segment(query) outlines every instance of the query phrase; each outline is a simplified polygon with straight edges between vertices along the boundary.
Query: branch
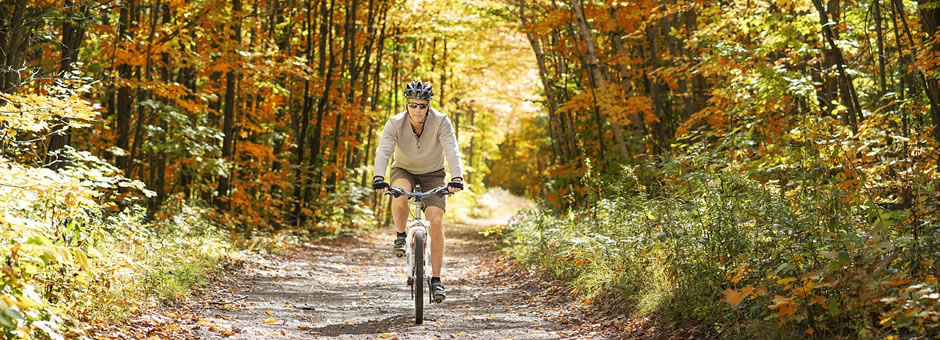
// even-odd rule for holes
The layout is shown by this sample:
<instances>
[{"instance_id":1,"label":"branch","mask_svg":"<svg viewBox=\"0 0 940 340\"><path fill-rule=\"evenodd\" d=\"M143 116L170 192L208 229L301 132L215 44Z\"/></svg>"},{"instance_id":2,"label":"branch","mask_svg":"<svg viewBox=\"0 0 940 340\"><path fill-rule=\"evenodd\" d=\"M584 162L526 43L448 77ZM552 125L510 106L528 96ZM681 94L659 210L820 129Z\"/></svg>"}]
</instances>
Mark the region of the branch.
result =
<instances>
[{"instance_id":1,"label":"branch","mask_svg":"<svg viewBox=\"0 0 940 340\"><path fill-rule=\"evenodd\" d=\"M39 194L39 192L25 187L15 185L0 183L0 186L7 187L17 188L23 190L29 191L34 193Z\"/></svg>"}]
</instances>

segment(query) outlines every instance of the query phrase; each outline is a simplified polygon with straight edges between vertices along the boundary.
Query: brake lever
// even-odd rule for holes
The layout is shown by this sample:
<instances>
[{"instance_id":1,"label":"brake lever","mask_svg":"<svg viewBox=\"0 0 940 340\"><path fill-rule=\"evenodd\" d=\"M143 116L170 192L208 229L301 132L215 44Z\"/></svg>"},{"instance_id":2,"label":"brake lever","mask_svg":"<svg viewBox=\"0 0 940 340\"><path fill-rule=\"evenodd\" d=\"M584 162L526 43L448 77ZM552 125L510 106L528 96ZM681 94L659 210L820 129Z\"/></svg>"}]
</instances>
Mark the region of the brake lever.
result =
<instances>
[{"instance_id":1,"label":"brake lever","mask_svg":"<svg viewBox=\"0 0 940 340\"><path fill-rule=\"evenodd\" d=\"M389 190L384 194L389 195L391 195L397 198L404 194L401 190L396 188L397 187L389 187Z\"/></svg>"},{"instance_id":2,"label":"brake lever","mask_svg":"<svg viewBox=\"0 0 940 340\"><path fill-rule=\"evenodd\" d=\"M439 188L436 194L441 197L454 194L454 192L450 192L447 186L446 186Z\"/></svg>"}]
</instances>

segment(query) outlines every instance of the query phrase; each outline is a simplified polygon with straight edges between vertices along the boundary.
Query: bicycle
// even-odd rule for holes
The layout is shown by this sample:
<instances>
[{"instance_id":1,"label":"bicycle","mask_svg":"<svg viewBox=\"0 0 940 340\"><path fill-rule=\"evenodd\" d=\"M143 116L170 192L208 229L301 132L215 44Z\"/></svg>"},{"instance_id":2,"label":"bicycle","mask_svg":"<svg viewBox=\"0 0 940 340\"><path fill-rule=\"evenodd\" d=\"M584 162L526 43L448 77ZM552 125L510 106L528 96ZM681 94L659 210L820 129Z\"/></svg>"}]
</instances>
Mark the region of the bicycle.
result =
<instances>
[{"instance_id":1,"label":"bicycle","mask_svg":"<svg viewBox=\"0 0 940 340\"><path fill-rule=\"evenodd\" d=\"M412 296L415 302L415 310L416 324L421 324L423 320L423 296L425 283L427 283L428 289L429 302L443 302L433 298L430 281L431 277L426 270L430 263L430 240L428 233L429 221L422 219L422 212L426 206L423 199L432 195L446 196L451 194L446 185L435 188L425 192L420 192L420 185L416 185L413 193L408 192L401 188L392 186L386 194L396 197L404 195L411 201L414 208L413 218L407 221L407 233L405 249L405 254L399 254L398 257L408 256L406 271L409 275L406 281L411 290Z\"/></svg>"}]
</instances>

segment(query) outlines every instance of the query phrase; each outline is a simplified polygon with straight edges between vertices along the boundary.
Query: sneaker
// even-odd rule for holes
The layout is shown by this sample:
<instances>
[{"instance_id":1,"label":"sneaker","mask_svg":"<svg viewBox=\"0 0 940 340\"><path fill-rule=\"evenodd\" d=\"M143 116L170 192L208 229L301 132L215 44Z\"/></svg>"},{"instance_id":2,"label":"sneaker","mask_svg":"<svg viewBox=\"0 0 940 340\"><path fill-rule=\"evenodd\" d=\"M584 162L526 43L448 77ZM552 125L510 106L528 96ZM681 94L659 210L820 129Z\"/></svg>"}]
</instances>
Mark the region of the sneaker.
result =
<instances>
[{"instance_id":1,"label":"sneaker","mask_svg":"<svg viewBox=\"0 0 940 340\"><path fill-rule=\"evenodd\" d=\"M432 297L434 302L440 303L446 298L445 289L440 281L432 281L431 283Z\"/></svg>"},{"instance_id":2,"label":"sneaker","mask_svg":"<svg viewBox=\"0 0 940 340\"><path fill-rule=\"evenodd\" d=\"M394 252L397 257L402 257L405 255L406 235L397 235L395 240L394 243Z\"/></svg>"}]
</instances>

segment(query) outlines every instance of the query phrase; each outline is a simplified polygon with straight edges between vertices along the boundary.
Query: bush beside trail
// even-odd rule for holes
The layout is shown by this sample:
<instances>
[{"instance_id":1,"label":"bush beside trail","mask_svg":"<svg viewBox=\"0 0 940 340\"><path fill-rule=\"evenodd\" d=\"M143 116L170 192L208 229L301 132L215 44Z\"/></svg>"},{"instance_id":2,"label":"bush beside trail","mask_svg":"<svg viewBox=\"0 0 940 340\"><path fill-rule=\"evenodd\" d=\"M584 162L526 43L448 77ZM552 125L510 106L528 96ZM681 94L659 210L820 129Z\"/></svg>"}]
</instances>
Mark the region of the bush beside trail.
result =
<instances>
[{"instance_id":1,"label":"bush beside trail","mask_svg":"<svg viewBox=\"0 0 940 340\"><path fill-rule=\"evenodd\" d=\"M664 162L657 176L664 183L652 198L641 192L632 171L625 171L626 180L585 180L586 192L604 192L602 196L587 196L578 209L556 212L549 210L529 210L516 217L501 238L510 254L522 262L569 282L571 291L585 299L612 299L638 314L658 313L679 325L699 325L721 337L770 338L781 336L857 337L868 338L890 336L933 336L938 334L937 249L936 234L940 227L936 214L916 217L907 210L889 210L838 188L809 183L785 192L773 184L760 183L734 167L706 166L691 158Z\"/></svg>"}]
</instances>

